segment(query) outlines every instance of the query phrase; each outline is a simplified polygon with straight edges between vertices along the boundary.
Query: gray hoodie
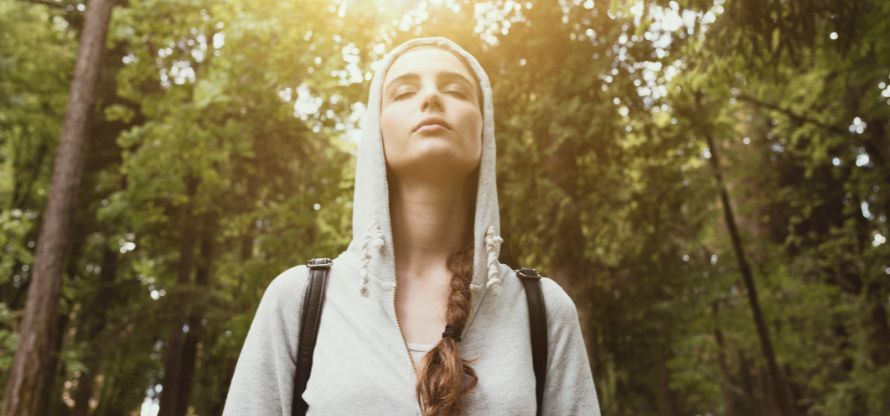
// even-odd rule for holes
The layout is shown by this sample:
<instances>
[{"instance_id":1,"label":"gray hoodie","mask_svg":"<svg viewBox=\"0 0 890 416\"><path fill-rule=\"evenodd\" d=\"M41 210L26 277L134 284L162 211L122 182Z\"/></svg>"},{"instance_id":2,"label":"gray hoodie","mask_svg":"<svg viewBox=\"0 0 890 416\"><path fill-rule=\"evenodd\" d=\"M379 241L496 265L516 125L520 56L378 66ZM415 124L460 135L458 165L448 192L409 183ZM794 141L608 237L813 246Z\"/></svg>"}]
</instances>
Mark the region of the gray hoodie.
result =
<instances>
[{"instance_id":1,"label":"gray hoodie","mask_svg":"<svg viewBox=\"0 0 890 416\"><path fill-rule=\"evenodd\" d=\"M471 310L460 343L461 356L473 360L479 383L467 396L466 411L467 415L536 415L536 402L527 306L524 289L512 269L498 260L501 240L495 170L496 154L491 86L488 77L476 59L453 42L444 38L417 38L404 43L387 54L372 80L358 153L353 211L353 238L347 249L332 261L311 376L303 396L309 406L308 415L419 415L414 373L395 318L395 269L385 163L379 123L383 77L398 54L418 44L437 44L463 56L478 77L483 95L483 138L474 223L475 252ZM225 405L224 416L290 415L293 398L292 394L303 293L309 275L307 266L297 265L275 277L265 291L240 354ZM542 415L600 415L598 401L575 306L570 296L554 281L545 277L542 282L548 321L548 359Z\"/></svg>"}]
</instances>

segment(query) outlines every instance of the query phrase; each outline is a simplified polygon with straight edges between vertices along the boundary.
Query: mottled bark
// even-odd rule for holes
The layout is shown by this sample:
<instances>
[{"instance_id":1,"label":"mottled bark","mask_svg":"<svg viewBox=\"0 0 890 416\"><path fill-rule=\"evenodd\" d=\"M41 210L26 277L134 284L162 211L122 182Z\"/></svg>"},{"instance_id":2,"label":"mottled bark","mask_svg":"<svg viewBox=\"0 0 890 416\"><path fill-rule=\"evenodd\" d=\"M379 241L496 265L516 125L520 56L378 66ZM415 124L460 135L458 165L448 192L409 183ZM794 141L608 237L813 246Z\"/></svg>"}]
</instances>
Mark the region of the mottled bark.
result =
<instances>
[{"instance_id":1,"label":"mottled bark","mask_svg":"<svg viewBox=\"0 0 890 416\"><path fill-rule=\"evenodd\" d=\"M62 128L51 181L51 190L44 213L36 250L34 267L19 333L19 344L11 366L9 379L5 388L2 414L8 416L35 416L41 414L40 407L49 401L46 396L50 390L52 377L46 372L54 372L52 354L55 330L58 324L58 305L61 293L63 268L67 262L76 194L82 176L85 154L88 143L86 135L88 119L95 99L97 82L106 40L113 0L92 0L88 5L66 113Z\"/></svg>"}]
</instances>

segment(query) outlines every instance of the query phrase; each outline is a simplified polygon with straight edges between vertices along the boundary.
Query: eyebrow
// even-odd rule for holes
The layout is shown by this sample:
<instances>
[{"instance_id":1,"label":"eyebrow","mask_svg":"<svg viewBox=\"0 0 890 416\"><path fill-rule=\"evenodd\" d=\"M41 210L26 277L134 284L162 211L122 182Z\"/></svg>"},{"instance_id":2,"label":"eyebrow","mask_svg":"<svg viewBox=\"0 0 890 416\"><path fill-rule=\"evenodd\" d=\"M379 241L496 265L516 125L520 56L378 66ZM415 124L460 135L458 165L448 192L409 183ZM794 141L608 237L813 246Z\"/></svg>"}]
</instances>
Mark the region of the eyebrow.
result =
<instances>
[{"instance_id":1,"label":"eyebrow","mask_svg":"<svg viewBox=\"0 0 890 416\"><path fill-rule=\"evenodd\" d=\"M437 74L437 78L441 80L456 80L461 81L472 90L473 88L473 83L460 73L447 71ZM408 73L399 76L390 81L390 82L384 91L388 91L393 87L403 82L417 81L420 77L414 73Z\"/></svg>"}]
</instances>

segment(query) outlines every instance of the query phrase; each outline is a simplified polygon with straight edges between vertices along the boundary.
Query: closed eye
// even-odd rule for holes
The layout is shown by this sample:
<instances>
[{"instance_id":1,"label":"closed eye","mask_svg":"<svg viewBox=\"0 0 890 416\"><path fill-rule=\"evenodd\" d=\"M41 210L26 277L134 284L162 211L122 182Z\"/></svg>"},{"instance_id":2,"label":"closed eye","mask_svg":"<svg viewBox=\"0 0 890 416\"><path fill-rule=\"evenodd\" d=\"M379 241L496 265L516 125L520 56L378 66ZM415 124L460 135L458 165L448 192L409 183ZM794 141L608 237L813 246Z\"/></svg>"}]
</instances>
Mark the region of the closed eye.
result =
<instances>
[{"instance_id":1,"label":"closed eye","mask_svg":"<svg viewBox=\"0 0 890 416\"><path fill-rule=\"evenodd\" d=\"M409 97L416 92L410 90L408 91L400 92L393 96L393 100L396 101ZM453 89L451 90L444 91L444 93L456 96L465 99L469 96L462 91Z\"/></svg>"}]
</instances>

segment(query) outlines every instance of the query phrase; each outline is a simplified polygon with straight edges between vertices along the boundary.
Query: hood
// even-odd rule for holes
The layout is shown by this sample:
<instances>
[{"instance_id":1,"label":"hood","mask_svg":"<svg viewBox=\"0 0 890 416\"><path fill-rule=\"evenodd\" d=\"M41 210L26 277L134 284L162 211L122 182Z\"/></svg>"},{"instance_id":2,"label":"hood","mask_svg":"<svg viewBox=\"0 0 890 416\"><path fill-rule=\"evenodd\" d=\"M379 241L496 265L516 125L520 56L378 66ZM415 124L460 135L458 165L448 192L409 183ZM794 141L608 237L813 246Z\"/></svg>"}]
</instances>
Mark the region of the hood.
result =
<instances>
[{"instance_id":1,"label":"hood","mask_svg":"<svg viewBox=\"0 0 890 416\"><path fill-rule=\"evenodd\" d=\"M384 76L395 59L403 52L414 47L432 45L445 48L462 57L474 72L479 82L483 96L483 117L482 144L474 218L474 270L470 288L476 294L500 286L498 257L501 245L499 211L496 182L496 151L491 87L488 76L475 58L451 40L440 37L415 38L402 44L389 52L375 72L370 88L369 97L358 149L353 210L353 233L347 252L360 261L360 272L355 287L365 296L372 296L369 285L370 279L376 279L388 286L395 284L395 266L386 165L380 127L381 99Z\"/></svg>"}]
</instances>

